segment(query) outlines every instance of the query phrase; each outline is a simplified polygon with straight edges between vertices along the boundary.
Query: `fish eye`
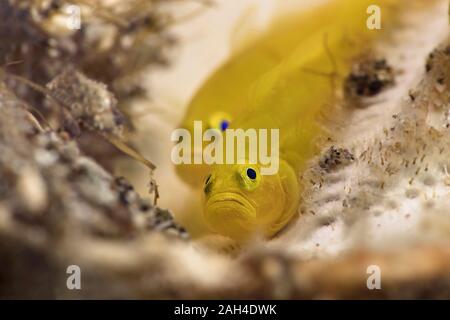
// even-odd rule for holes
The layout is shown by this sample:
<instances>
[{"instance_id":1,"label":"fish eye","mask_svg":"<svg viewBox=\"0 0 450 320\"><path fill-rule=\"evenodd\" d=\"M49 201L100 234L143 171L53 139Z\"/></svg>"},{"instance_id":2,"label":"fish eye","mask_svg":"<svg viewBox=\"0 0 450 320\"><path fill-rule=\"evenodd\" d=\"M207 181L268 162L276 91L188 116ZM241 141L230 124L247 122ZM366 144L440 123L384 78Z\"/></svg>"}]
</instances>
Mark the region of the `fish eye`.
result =
<instances>
[{"instance_id":1,"label":"fish eye","mask_svg":"<svg viewBox=\"0 0 450 320\"><path fill-rule=\"evenodd\" d=\"M220 125L220 129L221 131L225 131L229 126L229 121L224 119L224 120L221 121Z\"/></svg>"},{"instance_id":2,"label":"fish eye","mask_svg":"<svg viewBox=\"0 0 450 320\"><path fill-rule=\"evenodd\" d=\"M248 167L249 166L242 168L242 169L239 174L241 184L246 190L251 191L255 190L259 185L261 181L261 177L258 172L258 169L254 167Z\"/></svg>"},{"instance_id":3,"label":"fish eye","mask_svg":"<svg viewBox=\"0 0 450 320\"><path fill-rule=\"evenodd\" d=\"M255 180L257 176L257 175L256 171L252 168L248 168L246 172L247 176L248 177L253 180Z\"/></svg>"},{"instance_id":4,"label":"fish eye","mask_svg":"<svg viewBox=\"0 0 450 320\"><path fill-rule=\"evenodd\" d=\"M228 129L230 125L231 119L230 115L224 112L216 112L211 115L207 124L208 129L215 129L221 131L219 132L223 132Z\"/></svg>"}]
</instances>

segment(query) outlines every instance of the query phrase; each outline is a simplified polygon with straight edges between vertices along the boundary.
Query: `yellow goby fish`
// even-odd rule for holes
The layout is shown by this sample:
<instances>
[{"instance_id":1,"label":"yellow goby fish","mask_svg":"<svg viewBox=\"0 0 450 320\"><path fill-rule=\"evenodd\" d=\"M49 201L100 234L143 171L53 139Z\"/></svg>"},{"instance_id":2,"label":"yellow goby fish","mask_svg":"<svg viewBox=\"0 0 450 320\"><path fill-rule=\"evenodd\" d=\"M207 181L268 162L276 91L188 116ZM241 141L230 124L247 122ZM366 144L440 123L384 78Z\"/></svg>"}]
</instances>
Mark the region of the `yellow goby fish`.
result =
<instances>
[{"instance_id":1,"label":"yellow goby fish","mask_svg":"<svg viewBox=\"0 0 450 320\"><path fill-rule=\"evenodd\" d=\"M313 8L293 13L275 20L265 33L250 41L246 39L249 43L235 53L232 57L210 76L190 102L183 120L178 127L188 129L193 136L193 121L201 121L204 129L215 128L222 131L236 120L248 104L248 94L252 86L259 78L286 58L298 45L300 41L307 38L319 29L332 26L337 11L340 7L339 1L318 1L310 1ZM209 170L208 165L190 164L176 166L177 174L186 182L194 186L201 186ZM193 152L201 151L192 148Z\"/></svg>"},{"instance_id":2,"label":"yellow goby fish","mask_svg":"<svg viewBox=\"0 0 450 320\"><path fill-rule=\"evenodd\" d=\"M353 58L367 50L368 45L392 24L396 20L401 4L407 5L411 2L399 1L340 0L329 2L333 9L333 15L307 37L301 37L294 49L285 51L287 55L249 87L246 93L239 92L239 97L234 97L235 101L245 101L231 123L231 128L254 129L280 129L279 171L275 175L261 175L262 163L250 164L247 158L244 164L221 164L209 166L198 165L199 171L207 170L211 173L206 178L204 188L204 206L203 217L210 230L240 241L247 240L256 234L272 237L284 227L296 215L300 199L301 185L297 175L304 169L308 160L316 153L318 139L324 135L325 131L318 119L320 115L334 111L330 107L336 88L342 88L343 76L349 72ZM383 15L383 29L369 29L367 25L368 7L377 5ZM201 103L210 103L206 116L212 116L211 109L220 112L226 107L216 109L215 101L223 101L218 91L207 86L209 92L202 92L199 96L208 96ZM196 115L190 114L186 119L195 120ZM233 84L229 83L231 87L226 90L232 90ZM241 72L246 72L243 65ZM235 110L231 107L226 111ZM333 70L334 77L330 77ZM196 105L197 111L201 109Z\"/></svg>"}]
</instances>

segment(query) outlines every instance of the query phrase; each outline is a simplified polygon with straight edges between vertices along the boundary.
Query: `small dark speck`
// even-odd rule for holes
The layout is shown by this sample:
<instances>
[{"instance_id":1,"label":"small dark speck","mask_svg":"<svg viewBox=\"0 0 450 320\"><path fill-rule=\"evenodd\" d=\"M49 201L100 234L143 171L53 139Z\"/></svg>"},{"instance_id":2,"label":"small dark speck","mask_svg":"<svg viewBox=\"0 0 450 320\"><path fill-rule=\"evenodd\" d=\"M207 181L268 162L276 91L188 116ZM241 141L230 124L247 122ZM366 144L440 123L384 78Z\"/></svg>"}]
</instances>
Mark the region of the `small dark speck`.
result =
<instances>
[{"instance_id":1,"label":"small dark speck","mask_svg":"<svg viewBox=\"0 0 450 320\"><path fill-rule=\"evenodd\" d=\"M140 205L140 210L145 212L149 210L150 208L150 207L149 203L143 202Z\"/></svg>"}]
</instances>

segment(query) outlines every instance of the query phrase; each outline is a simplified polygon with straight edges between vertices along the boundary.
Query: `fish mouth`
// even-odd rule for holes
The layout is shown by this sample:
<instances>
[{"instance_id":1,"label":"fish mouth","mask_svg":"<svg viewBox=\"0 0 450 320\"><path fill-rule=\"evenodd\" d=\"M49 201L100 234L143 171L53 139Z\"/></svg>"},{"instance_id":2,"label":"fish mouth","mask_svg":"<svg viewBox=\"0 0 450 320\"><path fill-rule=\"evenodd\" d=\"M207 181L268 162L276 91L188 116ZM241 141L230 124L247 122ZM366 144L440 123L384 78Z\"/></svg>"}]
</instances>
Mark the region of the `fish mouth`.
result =
<instances>
[{"instance_id":1,"label":"fish mouth","mask_svg":"<svg viewBox=\"0 0 450 320\"><path fill-rule=\"evenodd\" d=\"M250 209L250 208L254 209L254 205L248 200L247 200L245 196L235 192L231 192L230 191L226 192L220 192L215 194L207 199L206 205L221 204L223 204L232 203L245 208Z\"/></svg>"},{"instance_id":2,"label":"fish mouth","mask_svg":"<svg viewBox=\"0 0 450 320\"><path fill-rule=\"evenodd\" d=\"M204 217L207 224L213 230L220 233L231 236L235 233L240 233L249 231L254 227L256 218L256 207L248 200L244 196L234 192L220 192L208 198L205 204Z\"/></svg>"}]
</instances>

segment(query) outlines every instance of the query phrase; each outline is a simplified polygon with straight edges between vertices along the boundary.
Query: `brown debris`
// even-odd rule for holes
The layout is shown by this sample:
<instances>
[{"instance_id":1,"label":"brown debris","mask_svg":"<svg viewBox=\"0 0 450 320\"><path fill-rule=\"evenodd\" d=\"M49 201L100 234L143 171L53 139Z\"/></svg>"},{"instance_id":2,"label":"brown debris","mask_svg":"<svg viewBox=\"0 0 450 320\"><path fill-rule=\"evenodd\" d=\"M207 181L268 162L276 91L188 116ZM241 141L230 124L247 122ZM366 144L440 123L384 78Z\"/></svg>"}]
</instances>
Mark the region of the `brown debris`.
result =
<instances>
[{"instance_id":1,"label":"brown debris","mask_svg":"<svg viewBox=\"0 0 450 320\"><path fill-rule=\"evenodd\" d=\"M161 11L162 1L152 1L150 6L142 0L122 1L113 5L104 5L92 0L83 0L65 1L61 0L43 1L33 0L29 1L12 0L0 2L0 36L2 40L0 47L0 65L16 62L9 71L21 75L43 86L70 65L74 66L92 78L106 83L121 101L134 93L142 92L137 76L149 66L159 66L168 64L167 49L173 46L174 38L165 31L170 24L170 18ZM71 29L67 23L68 19L65 13L68 5L78 5L81 10L81 29ZM34 94L25 88L20 88L30 99ZM10 84L16 86L20 84Z\"/></svg>"},{"instance_id":2,"label":"brown debris","mask_svg":"<svg viewBox=\"0 0 450 320\"><path fill-rule=\"evenodd\" d=\"M347 165L355 160L353 154L348 150L344 148L336 148L335 146L331 146L319 159L319 164L320 168L321 168L327 172L331 172Z\"/></svg>"},{"instance_id":3,"label":"brown debris","mask_svg":"<svg viewBox=\"0 0 450 320\"><path fill-rule=\"evenodd\" d=\"M68 127L70 133L81 132L80 128L89 131L96 131L109 133L120 136L123 128L124 118L117 108L117 101L113 94L107 90L106 85L89 79L81 73L70 68L65 70L51 81L47 86L51 93L52 100L56 100L57 105L54 108L66 108L70 116L70 119L65 119L73 124ZM73 125L78 125L78 128L74 128Z\"/></svg>"},{"instance_id":4,"label":"brown debris","mask_svg":"<svg viewBox=\"0 0 450 320\"><path fill-rule=\"evenodd\" d=\"M372 59L366 58L354 64L350 73L345 81L344 87L345 93L348 98L353 98L371 97L376 95L383 91L386 88L394 84L395 81L392 67L387 63L386 59Z\"/></svg>"},{"instance_id":5,"label":"brown debris","mask_svg":"<svg viewBox=\"0 0 450 320\"><path fill-rule=\"evenodd\" d=\"M58 118L61 114L60 108L55 108L55 104L44 103L45 96L22 81L19 77L43 87L58 76L69 77L67 70L73 70L72 81L84 81L82 76L73 76L83 74L90 79L104 83L118 101L106 102L107 96L102 103L110 104L114 113L113 117L96 113L96 120L90 124L108 130L118 123L132 126L130 121L116 112L116 108L124 114L129 114L130 101L134 98L148 95L148 88L142 88L142 75L153 67L163 67L169 64L169 54L176 41L167 30L173 21L164 9L168 2L164 0L151 1L141 0L121 1L110 3L91 0L76 0L72 1L60 0L32 0L28 1L16 0L0 1L0 67L16 77L6 77L6 84L19 97L26 101L49 119ZM93 146L102 143L97 137L97 142L81 144L82 150L99 161L108 168L112 168L111 160L120 156L113 147L97 149ZM70 5L76 5L80 10L80 29L74 28L67 12ZM82 135L76 122L67 121L61 126L70 134L84 141L86 135ZM99 83L90 82L88 87L101 87ZM95 112L108 107L100 103ZM85 109L79 116L84 117L89 110ZM72 112L76 112L76 106L72 106Z\"/></svg>"},{"instance_id":6,"label":"brown debris","mask_svg":"<svg viewBox=\"0 0 450 320\"><path fill-rule=\"evenodd\" d=\"M0 297L11 297L14 293L8 290L18 282L21 277L3 278L2 275L18 271L17 264L33 259L55 260L58 251L52 253L52 248L74 234L78 237L99 237L107 239L120 239L124 241L153 232L160 232L180 238L186 238L186 232L174 222L170 213L154 206L146 200L142 199L124 179L116 179L93 160L82 155L75 141L66 139L51 130L44 130L37 125L38 121L29 113L27 105L12 94L4 85L0 83L0 182L0 236L1 240L0 258L2 265L0 269ZM35 248L23 257L13 250L21 245L34 247L36 240L43 245L37 249ZM52 272L52 267L43 262L41 273ZM11 233L22 238L13 240L8 238ZM23 297L33 293L21 292L16 293Z\"/></svg>"}]
</instances>

